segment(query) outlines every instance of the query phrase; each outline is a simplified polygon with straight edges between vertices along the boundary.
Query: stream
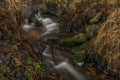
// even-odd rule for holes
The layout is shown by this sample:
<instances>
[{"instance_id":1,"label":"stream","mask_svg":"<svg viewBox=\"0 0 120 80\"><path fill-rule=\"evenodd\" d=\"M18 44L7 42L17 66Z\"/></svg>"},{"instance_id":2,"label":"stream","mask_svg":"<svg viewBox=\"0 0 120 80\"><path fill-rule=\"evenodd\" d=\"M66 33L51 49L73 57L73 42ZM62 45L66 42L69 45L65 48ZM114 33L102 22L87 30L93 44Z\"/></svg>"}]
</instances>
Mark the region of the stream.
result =
<instances>
[{"instance_id":1,"label":"stream","mask_svg":"<svg viewBox=\"0 0 120 80\"><path fill-rule=\"evenodd\" d=\"M63 80L63 77L67 77L64 79L69 80L97 80L102 80L100 79L95 79L93 77L93 79L88 79L88 76L85 75L83 69L82 71L82 67L80 67L84 64L83 62L79 63L75 62L74 58L69 54L72 54L72 52L70 52L70 51L66 49L64 50L54 42L59 40L57 36L59 35L60 31L58 23L57 23L53 21L49 18L45 18L41 16L40 12L39 11L36 15L35 13L35 19L39 21L44 26L40 27L36 27L35 24L36 23L29 23L28 19L25 20L25 24L23 26L23 30L26 32L30 33L34 31L37 31L38 33L37 38L41 38L42 39L47 43L45 48L42 54L43 56L43 64L47 66L49 68L56 71L60 74L61 74L61 79L59 80ZM107 80L113 80L111 79L104 79ZM89 71L88 67L87 68ZM96 74L97 76L97 73Z\"/></svg>"}]
</instances>

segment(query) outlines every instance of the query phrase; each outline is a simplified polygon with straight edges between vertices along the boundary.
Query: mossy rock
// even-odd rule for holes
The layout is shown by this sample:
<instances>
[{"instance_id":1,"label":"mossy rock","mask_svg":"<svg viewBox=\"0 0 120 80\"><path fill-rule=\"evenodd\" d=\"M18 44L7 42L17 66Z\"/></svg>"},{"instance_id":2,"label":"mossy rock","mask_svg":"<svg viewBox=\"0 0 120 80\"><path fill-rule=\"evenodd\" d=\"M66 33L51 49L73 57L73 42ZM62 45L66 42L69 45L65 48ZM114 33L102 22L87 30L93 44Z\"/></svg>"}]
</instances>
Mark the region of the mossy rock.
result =
<instances>
[{"instance_id":1,"label":"mossy rock","mask_svg":"<svg viewBox=\"0 0 120 80\"><path fill-rule=\"evenodd\" d=\"M86 42L87 40L87 38L85 34L83 33L81 33L79 34L75 36L74 35L74 40L76 40L82 43Z\"/></svg>"},{"instance_id":2,"label":"mossy rock","mask_svg":"<svg viewBox=\"0 0 120 80\"><path fill-rule=\"evenodd\" d=\"M90 42L88 41L84 43L83 43L79 46L75 46L72 48L72 52L73 50L75 60L79 62L84 61L87 55L86 50L88 50L90 45Z\"/></svg>"},{"instance_id":3,"label":"mossy rock","mask_svg":"<svg viewBox=\"0 0 120 80\"><path fill-rule=\"evenodd\" d=\"M75 47L71 50L75 53L74 56L75 60L79 62L83 61L85 58L85 50L81 50L80 47Z\"/></svg>"},{"instance_id":4,"label":"mossy rock","mask_svg":"<svg viewBox=\"0 0 120 80\"><path fill-rule=\"evenodd\" d=\"M64 45L66 47L72 47L79 45L79 42L81 44L86 42L87 41L87 37L86 36L84 33L80 33L80 34L70 37L64 38L63 40L63 44L61 45ZM78 45L76 45L76 44L77 44Z\"/></svg>"},{"instance_id":5,"label":"mossy rock","mask_svg":"<svg viewBox=\"0 0 120 80\"><path fill-rule=\"evenodd\" d=\"M70 47L74 46L73 42L73 38L71 37L67 37L69 38L65 38L63 41L63 45L66 47Z\"/></svg>"}]
</instances>

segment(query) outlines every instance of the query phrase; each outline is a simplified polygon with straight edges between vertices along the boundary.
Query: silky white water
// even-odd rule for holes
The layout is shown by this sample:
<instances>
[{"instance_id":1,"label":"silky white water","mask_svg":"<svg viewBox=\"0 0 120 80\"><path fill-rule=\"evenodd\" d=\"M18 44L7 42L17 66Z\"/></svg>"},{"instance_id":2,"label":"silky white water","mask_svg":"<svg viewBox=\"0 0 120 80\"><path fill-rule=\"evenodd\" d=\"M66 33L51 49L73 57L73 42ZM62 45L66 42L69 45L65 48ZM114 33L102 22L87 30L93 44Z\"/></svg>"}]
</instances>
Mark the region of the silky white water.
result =
<instances>
[{"instance_id":1,"label":"silky white water","mask_svg":"<svg viewBox=\"0 0 120 80\"><path fill-rule=\"evenodd\" d=\"M85 80L82 75L81 76L79 72L76 71L78 70L74 70L76 69L70 65L70 64L66 62L63 62L55 66L54 67L54 68L59 69L65 69L66 70L78 80Z\"/></svg>"},{"instance_id":2,"label":"silky white water","mask_svg":"<svg viewBox=\"0 0 120 80\"><path fill-rule=\"evenodd\" d=\"M42 23L45 29L45 31L42 35L41 33L41 37L47 37L45 36L50 37L52 36L53 38L53 34L55 34L59 33L59 29L58 24L53 22L50 18L44 18L39 14L41 13L39 13L35 15L36 19Z\"/></svg>"},{"instance_id":3,"label":"silky white water","mask_svg":"<svg viewBox=\"0 0 120 80\"><path fill-rule=\"evenodd\" d=\"M27 32L30 30L34 29L35 27L34 28L35 24L33 23L29 24L28 21L28 19L25 19L25 24L23 26L23 30Z\"/></svg>"},{"instance_id":4,"label":"silky white water","mask_svg":"<svg viewBox=\"0 0 120 80\"><path fill-rule=\"evenodd\" d=\"M48 57L52 57L50 53L50 46L47 45L43 53L43 55Z\"/></svg>"},{"instance_id":5,"label":"silky white water","mask_svg":"<svg viewBox=\"0 0 120 80\"><path fill-rule=\"evenodd\" d=\"M57 64L59 65L56 65L53 59L51 58L53 58L52 53L50 50L50 45L47 45L45 49L42 54L44 56L50 58L47 60L46 61L52 65L53 68L54 66L54 69L64 69L72 75L75 79L76 80L85 80L81 74L71 65L67 62L65 61L67 60L63 59L61 60L61 56L58 56L56 57L60 59L57 59L62 61L59 61ZM38 21L42 23L44 25L42 27L46 28L45 29L45 31L41 34L40 35L41 38L43 38L43 40L46 40L50 38L54 38L57 36L55 35L59 33L59 29L58 24L54 22L49 18L44 18L39 14L41 13L39 13L35 15L35 17ZM27 18L26 21L24 25L23 24L23 29L24 31L28 31L34 29L35 28L34 24L35 25L34 23L29 23Z\"/></svg>"}]
</instances>

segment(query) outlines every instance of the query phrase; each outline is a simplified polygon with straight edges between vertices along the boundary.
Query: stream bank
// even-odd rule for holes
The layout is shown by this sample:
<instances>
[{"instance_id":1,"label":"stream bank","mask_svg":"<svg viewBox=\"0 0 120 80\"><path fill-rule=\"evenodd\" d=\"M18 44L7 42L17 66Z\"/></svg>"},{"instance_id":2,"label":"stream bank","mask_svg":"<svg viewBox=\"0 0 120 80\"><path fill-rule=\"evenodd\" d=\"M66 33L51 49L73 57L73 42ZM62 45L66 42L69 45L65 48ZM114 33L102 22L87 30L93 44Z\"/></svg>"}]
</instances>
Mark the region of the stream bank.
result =
<instances>
[{"instance_id":1,"label":"stream bank","mask_svg":"<svg viewBox=\"0 0 120 80\"><path fill-rule=\"evenodd\" d=\"M47 57L43 57L42 55L48 44L40 38L38 38L41 33L39 29L29 33L23 32L22 28L12 20L7 18L9 17L6 12L4 14L4 10L0 8L2 13L1 12L0 18L1 22L6 22L1 24L0 25L0 30L1 40L0 51L2 56L1 59L1 79L6 80L13 80L20 79L25 80L32 79L36 80L40 79L45 80L60 80L58 79L66 80L70 78L72 79L70 80L74 80L74 77L68 75L72 75L68 73L65 73L65 76L60 74L62 74L62 72L59 73L59 71L57 72L50 68L51 67L53 66L53 62L50 61L51 59ZM93 53L93 47L91 47L91 39L94 42L95 39L99 30L103 24L104 20L103 17L104 17L109 14L104 14L106 10L107 9L103 10L103 12L104 16L102 16L102 23L100 18L102 13L97 13L96 17L91 11L91 9L86 10L85 14L89 12L89 11L93 14L92 19L93 20L88 20L92 18L88 15L87 19L88 17L87 26L83 21L83 24L78 22L84 20L83 17L79 14L78 14L80 11L84 12L84 10L79 9L80 10L76 10L77 14L75 14L70 18L70 17L71 16L67 17L73 20L69 22L69 25L67 26L64 25L63 22L59 22L62 20L58 20L58 21L62 29L60 34L59 37L60 39L53 41L52 45L56 45L56 46L52 48L52 53L50 50L50 54L54 53L55 51L55 56L57 60L53 60L58 62L58 64L61 62L66 61L71 62L72 66L76 66L76 65L79 66L74 68L77 69L81 68L80 69L80 73L81 69L85 69L82 72L85 73L86 79L88 75L92 80L94 79L97 80L117 80L118 78L113 77L113 79L111 77L111 75L106 77L106 61L103 60L102 56L97 55L103 53L104 53L104 47L106 48L106 46L104 46L100 48L99 47L99 45L96 45L98 49L100 49L98 53L95 49L95 54L90 54ZM109 69L114 71L112 72L113 74L120 71L116 70L112 70L116 67L117 66L115 63L117 58L116 57L112 63L115 66L112 68ZM101 6L104 7L108 7L104 5L98 5L94 4L96 11L98 7L101 12ZM100 39L99 37L97 41L104 41L105 38ZM113 50L111 48L110 49L107 43L107 49ZM69 69L68 64L64 63L64 65L68 67ZM113 25L109 25L110 27L114 29ZM53 20L53 22L56 18L52 16ZM81 67L76 64L83 65L83 67ZM47 18L49 13L47 13L47 14L45 18ZM80 16L78 20L76 16L78 16L80 15ZM65 27L65 32L63 31L62 33L62 31ZM111 58L107 58L108 61L110 61L108 59L113 59ZM107 26L107 23L112 23L108 21L106 24ZM94 68L96 65L98 69ZM111 62L109 62L109 64L108 69L109 67ZM86 9L86 7L83 7L83 9ZM116 9L116 13L114 13L114 14L118 13ZM111 16L109 19L113 19ZM84 29L82 33L81 30L82 29ZM94 66L92 68L88 68L92 66ZM79 8L79 3L77 7L78 8ZM82 24L82 28L80 27L81 25L80 24ZM105 29L106 31L106 25L105 27L104 25ZM57 46L59 48L54 48ZM119 65L118 67L116 69L119 69ZM79 26L76 26L77 23ZM116 32L119 33L119 30ZM109 33L107 36L108 36L109 39ZM88 63L90 64L88 66L87 62ZM7 74L9 75L7 77L6 73ZM58 19L61 17L57 17ZM112 41L110 38L110 42ZM118 55L117 57L119 57L119 53ZM115 20L113 21L116 21L116 17ZM118 29L117 27L115 30ZM104 33L104 30L103 32L100 33ZM94 77L99 76L96 78ZM40 62L44 61L43 62L43 63ZM86 4L88 3L83 3ZM80 5L83 6L85 5ZM118 40L120 39L115 39ZM102 69L100 68L103 67ZM102 72L105 71L104 73ZM79 31L80 28L80 32Z\"/></svg>"}]
</instances>

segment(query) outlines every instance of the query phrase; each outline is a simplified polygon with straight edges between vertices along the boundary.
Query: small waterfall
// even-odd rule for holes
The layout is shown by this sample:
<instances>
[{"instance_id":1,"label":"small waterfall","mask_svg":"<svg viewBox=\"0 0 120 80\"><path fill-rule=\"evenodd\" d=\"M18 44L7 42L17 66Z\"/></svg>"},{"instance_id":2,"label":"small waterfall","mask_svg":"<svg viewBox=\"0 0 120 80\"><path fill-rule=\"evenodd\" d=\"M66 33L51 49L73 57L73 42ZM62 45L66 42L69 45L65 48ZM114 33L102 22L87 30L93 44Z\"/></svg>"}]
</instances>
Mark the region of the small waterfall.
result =
<instances>
[{"instance_id":1,"label":"small waterfall","mask_svg":"<svg viewBox=\"0 0 120 80\"><path fill-rule=\"evenodd\" d=\"M52 57L50 53L50 46L47 45L43 53L44 56L48 57Z\"/></svg>"},{"instance_id":2,"label":"small waterfall","mask_svg":"<svg viewBox=\"0 0 120 80\"><path fill-rule=\"evenodd\" d=\"M85 80L82 74L81 76L80 73L77 72L74 67L73 67L69 64L67 62L63 62L55 66L54 67L54 68L59 69L65 69L66 70L78 80Z\"/></svg>"},{"instance_id":3,"label":"small waterfall","mask_svg":"<svg viewBox=\"0 0 120 80\"><path fill-rule=\"evenodd\" d=\"M45 32L42 34L41 35L42 38L46 40L46 38L52 37L56 35L54 34L58 34L59 32L59 28L57 23L53 23L53 21L49 18L41 18L43 17L39 14L41 13L39 13L35 15L36 19L42 23L45 29Z\"/></svg>"},{"instance_id":4,"label":"small waterfall","mask_svg":"<svg viewBox=\"0 0 120 80\"><path fill-rule=\"evenodd\" d=\"M53 23L51 19L49 18L44 18L46 19L42 19L42 24L43 22L44 26L46 26Z\"/></svg>"},{"instance_id":5,"label":"small waterfall","mask_svg":"<svg viewBox=\"0 0 120 80\"><path fill-rule=\"evenodd\" d=\"M49 18L42 18L41 14L40 16L40 11L39 13L35 15L36 19L39 21L45 26L53 23L51 19Z\"/></svg>"},{"instance_id":6,"label":"small waterfall","mask_svg":"<svg viewBox=\"0 0 120 80\"><path fill-rule=\"evenodd\" d=\"M41 22L44 26L46 30L45 31L42 35L41 33L41 37L44 39L46 39L47 37L47 39L51 37L51 38L55 38L53 36L57 34L58 32L59 34L59 29L58 24L53 22L50 18L41 18L43 17L39 14L41 13L39 13L35 15L37 20ZM71 66L71 65L64 61L64 62L58 64L58 65L54 66L55 65L54 62L55 61L50 61L50 62L53 66L55 70L56 69L65 69L66 70L78 80L86 80L82 78L84 77L81 75L79 75L81 74L77 72L74 67ZM52 53L50 51L50 47L48 44L45 50L44 49L43 55L47 57L52 58ZM60 62L64 60L62 58L62 60ZM59 58L58 55L57 57Z\"/></svg>"},{"instance_id":7,"label":"small waterfall","mask_svg":"<svg viewBox=\"0 0 120 80\"><path fill-rule=\"evenodd\" d=\"M35 28L34 25L36 24L31 23L30 25L27 18L26 20L25 18L25 24L23 26L23 30L27 32L30 30L34 29Z\"/></svg>"},{"instance_id":8,"label":"small waterfall","mask_svg":"<svg viewBox=\"0 0 120 80\"><path fill-rule=\"evenodd\" d=\"M66 58L64 59L65 58L59 55L55 54L54 58L55 56L55 59L53 60L52 57L53 59L53 55L51 51L52 47L51 49L51 45L47 45L44 51L43 52L43 57L44 55L46 59L46 63L49 63L46 65L50 64L52 68L53 66L55 70L56 69L63 69L70 73L73 77L75 77L76 80L85 80L83 75L79 73L76 69L67 62L66 63ZM59 29L58 24L54 22L49 18L44 18L39 14L41 13L39 13L35 15L35 18L43 24L43 28L45 28L45 30L41 35L40 33L40 37L45 41L48 41L48 39L55 38L56 38L57 34L59 33ZM35 24L34 23L30 23L30 25L27 18L24 25L23 24L23 29L24 31L28 31L33 29L35 28ZM60 53L59 53L59 54L63 55ZM56 61L54 61L55 60L56 58ZM59 65L56 65L57 64Z\"/></svg>"}]
</instances>

